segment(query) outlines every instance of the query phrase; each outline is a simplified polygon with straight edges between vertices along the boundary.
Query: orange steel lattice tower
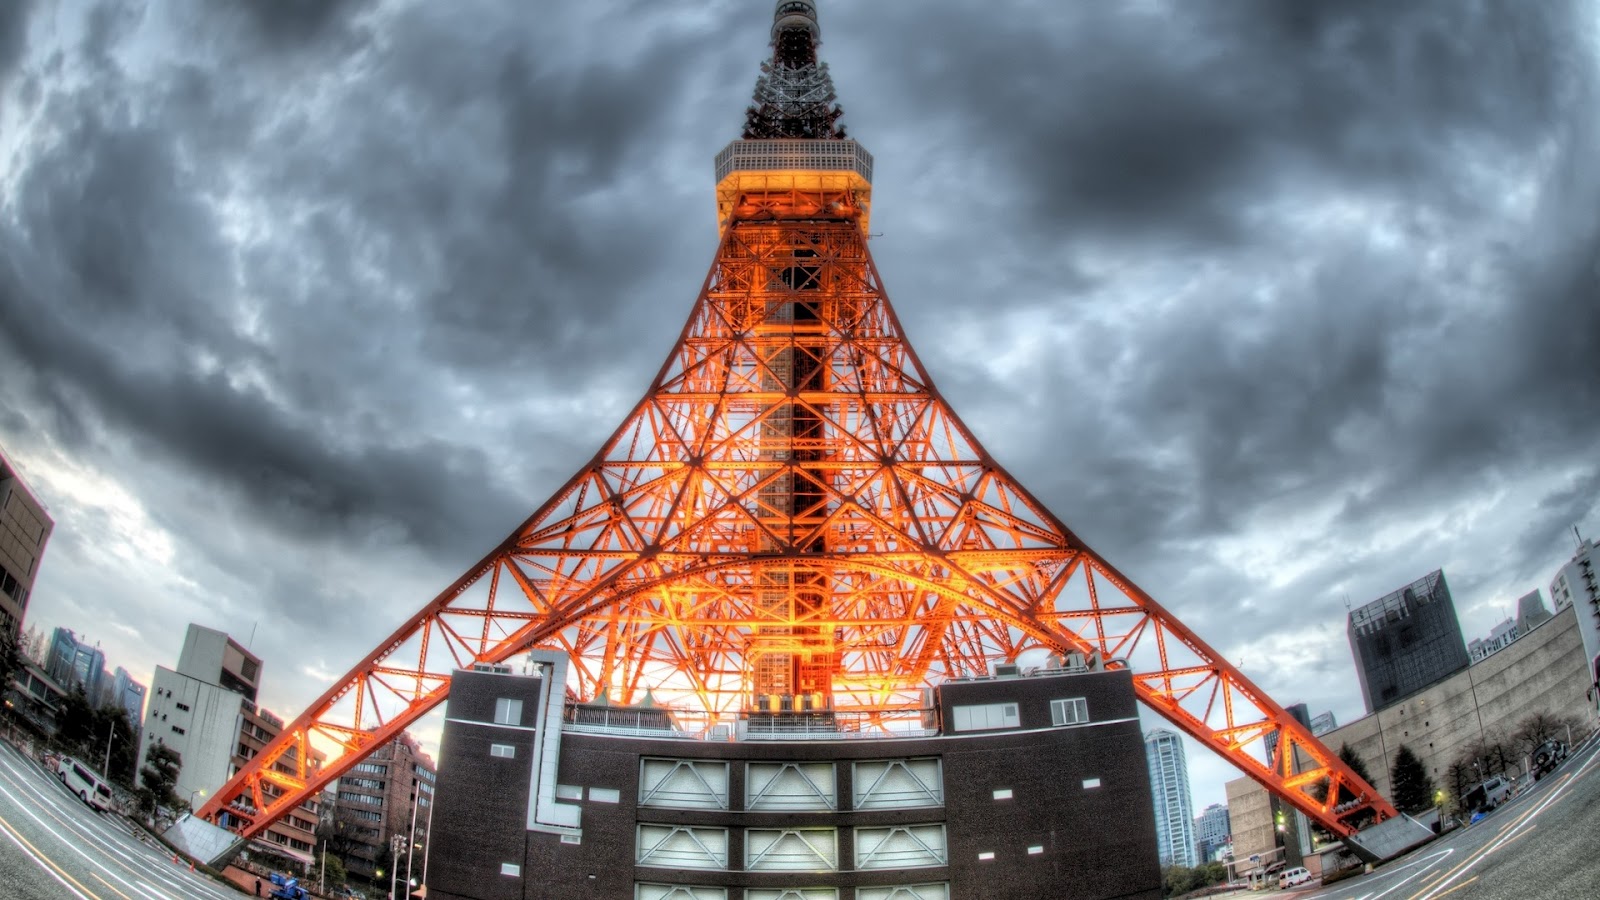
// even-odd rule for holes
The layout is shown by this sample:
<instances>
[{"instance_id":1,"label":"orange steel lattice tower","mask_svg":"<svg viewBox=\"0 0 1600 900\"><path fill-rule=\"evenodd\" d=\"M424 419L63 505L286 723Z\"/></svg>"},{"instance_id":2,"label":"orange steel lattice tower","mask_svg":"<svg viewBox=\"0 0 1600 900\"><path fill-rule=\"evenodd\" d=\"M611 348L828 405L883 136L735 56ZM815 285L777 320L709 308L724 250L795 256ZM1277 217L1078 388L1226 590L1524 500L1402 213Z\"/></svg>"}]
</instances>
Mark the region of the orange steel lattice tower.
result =
<instances>
[{"instance_id":1,"label":"orange steel lattice tower","mask_svg":"<svg viewBox=\"0 0 1600 900\"><path fill-rule=\"evenodd\" d=\"M1081 656L1131 670L1136 692L1147 705L1339 837L1396 813L1391 806L1270 698L1151 597L1086 546L994 460L945 402L903 334L866 245L872 157L842 132L827 69L816 60L817 24L812 4L798 0L776 7L772 59L764 64L744 133L716 158L720 245L680 338L644 396L594 457L514 532L338 680L199 811L251 837L447 698L452 670L502 661L534 647L557 649L570 658L569 700L662 704L680 729L697 730L752 714L825 716L837 729L892 733L925 713L927 686L1013 662L1026 651ZM305 767L313 741L331 752L320 771Z\"/></svg>"}]
</instances>

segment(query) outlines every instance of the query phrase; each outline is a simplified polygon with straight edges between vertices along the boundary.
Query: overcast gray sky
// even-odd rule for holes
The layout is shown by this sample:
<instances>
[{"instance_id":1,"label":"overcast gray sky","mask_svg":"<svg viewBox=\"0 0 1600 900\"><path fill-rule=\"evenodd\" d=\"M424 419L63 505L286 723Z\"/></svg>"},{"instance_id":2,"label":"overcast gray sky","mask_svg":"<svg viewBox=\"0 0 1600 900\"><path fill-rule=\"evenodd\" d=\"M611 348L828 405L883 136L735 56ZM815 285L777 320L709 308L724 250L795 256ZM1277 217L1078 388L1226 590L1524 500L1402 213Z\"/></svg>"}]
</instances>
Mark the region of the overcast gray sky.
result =
<instances>
[{"instance_id":1,"label":"overcast gray sky","mask_svg":"<svg viewBox=\"0 0 1600 900\"><path fill-rule=\"evenodd\" d=\"M877 157L872 248L908 334L946 396L994 455L1083 538L1275 695L1350 720L1361 712L1343 612L1442 566L1470 640L1571 556L1573 524L1600 535L1600 83L1594 7L1580 2L899 2L821 2L823 45L851 130ZM73 627L140 678L174 661L190 620L248 637L267 663L264 702L290 717L510 531L590 456L645 388L686 316L716 245L711 157L739 131L772 20L767 0L537 4L518 2L8 2L0 5L0 440L56 519L28 622ZM1193 759L1196 808L1222 800L1223 764Z\"/></svg>"}]
</instances>

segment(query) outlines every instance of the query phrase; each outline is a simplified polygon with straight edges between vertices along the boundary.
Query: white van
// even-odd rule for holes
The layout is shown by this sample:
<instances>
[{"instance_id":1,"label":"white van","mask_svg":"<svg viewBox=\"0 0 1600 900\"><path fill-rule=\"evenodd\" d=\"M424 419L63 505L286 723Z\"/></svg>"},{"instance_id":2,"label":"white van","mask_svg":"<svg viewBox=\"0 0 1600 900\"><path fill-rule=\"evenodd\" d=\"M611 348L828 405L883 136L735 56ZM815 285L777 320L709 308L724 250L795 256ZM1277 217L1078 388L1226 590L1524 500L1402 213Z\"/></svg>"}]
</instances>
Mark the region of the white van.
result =
<instances>
[{"instance_id":1,"label":"white van","mask_svg":"<svg viewBox=\"0 0 1600 900\"><path fill-rule=\"evenodd\" d=\"M1295 867L1287 870L1279 875L1279 887L1282 889L1302 884L1311 880L1311 875L1307 869L1302 867Z\"/></svg>"},{"instance_id":2,"label":"white van","mask_svg":"<svg viewBox=\"0 0 1600 900\"><path fill-rule=\"evenodd\" d=\"M103 812L109 810L113 802L111 789L102 779L78 761L70 757L62 756L57 765L57 775L68 789L93 809Z\"/></svg>"}]
</instances>

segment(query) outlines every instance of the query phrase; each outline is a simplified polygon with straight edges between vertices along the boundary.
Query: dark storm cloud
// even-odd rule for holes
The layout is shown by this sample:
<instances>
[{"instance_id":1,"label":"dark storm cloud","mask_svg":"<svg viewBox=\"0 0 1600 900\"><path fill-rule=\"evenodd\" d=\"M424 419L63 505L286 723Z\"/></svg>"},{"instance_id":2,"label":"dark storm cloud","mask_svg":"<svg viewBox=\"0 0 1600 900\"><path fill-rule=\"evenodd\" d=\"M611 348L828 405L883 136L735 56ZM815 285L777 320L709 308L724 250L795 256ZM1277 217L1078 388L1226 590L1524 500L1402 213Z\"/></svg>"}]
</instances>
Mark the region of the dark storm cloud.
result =
<instances>
[{"instance_id":1,"label":"dark storm cloud","mask_svg":"<svg viewBox=\"0 0 1600 900\"><path fill-rule=\"evenodd\" d=\"M33 0L17 0L0 6L0 80L8 75L19 59L25 47L28 29L33 7Z\"/></svg>"},{"instance_id":2,"label":"dark storm cloud","mask_svg":"<svg viewBox=\"0 0 1600 900\"><path fill-rule=\"evenodd\" d=\"M1087 541L1285 700L1348 703L1342 611L1444 564L1463 608L1542 583L1572 521L1593 521L1600 478L1600 193L1594 36L1579 4L1501 2L822 4L824 43L850 130L877 155L873 250L906 328L941 389L995 455ZM240 630L264 610L298 626L337 624L322 659L341 669L507 533L594 451L647 384L681 325L714 248L709 158L736 132L766 44L766 4L413 4L261 2L95 5L27 47L29 5L0 3L0 94L25 126L5 167L0 240L0 441L116 476L175 544L170 568L193 585L172 589ZM99 512L59 547L80 567L126 523ZM96 571L72 581L86 616L112 575ZM299 631L262 637L286 658Z\"/></svg>"}]
</instances>

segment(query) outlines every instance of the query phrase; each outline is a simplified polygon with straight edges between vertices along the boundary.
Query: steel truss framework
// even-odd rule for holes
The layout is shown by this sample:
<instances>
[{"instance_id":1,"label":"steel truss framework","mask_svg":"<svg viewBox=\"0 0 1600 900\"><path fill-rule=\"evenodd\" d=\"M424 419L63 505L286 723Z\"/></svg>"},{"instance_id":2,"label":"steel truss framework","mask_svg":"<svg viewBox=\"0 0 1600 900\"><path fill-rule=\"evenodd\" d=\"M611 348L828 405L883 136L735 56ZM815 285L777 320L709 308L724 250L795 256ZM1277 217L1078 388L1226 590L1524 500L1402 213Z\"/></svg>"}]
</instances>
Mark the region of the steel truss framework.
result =
<instances>
[{"instance_id":1,"label":"steel truss framework","mask_svg":"<svg viewBox=\"0 0 1600 900\"><path fill-rule=\"evenodd\" d=\"M923 688L951 677L981 674L1032 649L1095 654L1112 667L1128 666L1142 701L1338 836L1349 835L1358 821L1391 817L1394 809L1279 706L1166 610L1078 539L988 454L936 391L888 303L853 206L839 198L794 191L741 198L682 335L649 389L598 454L496 549L419 611L338 681L200 810L253 836L447 698L451 670L505 660L536 645L564 651L572 661L571 696L633 704L649 693L691 730L749 708L765 690L808 696L863 728L893 728L894 716L924 706ZM330 749L330 762L318 771L305 767L310 743Z\"/></svg>"}]
</instances>

